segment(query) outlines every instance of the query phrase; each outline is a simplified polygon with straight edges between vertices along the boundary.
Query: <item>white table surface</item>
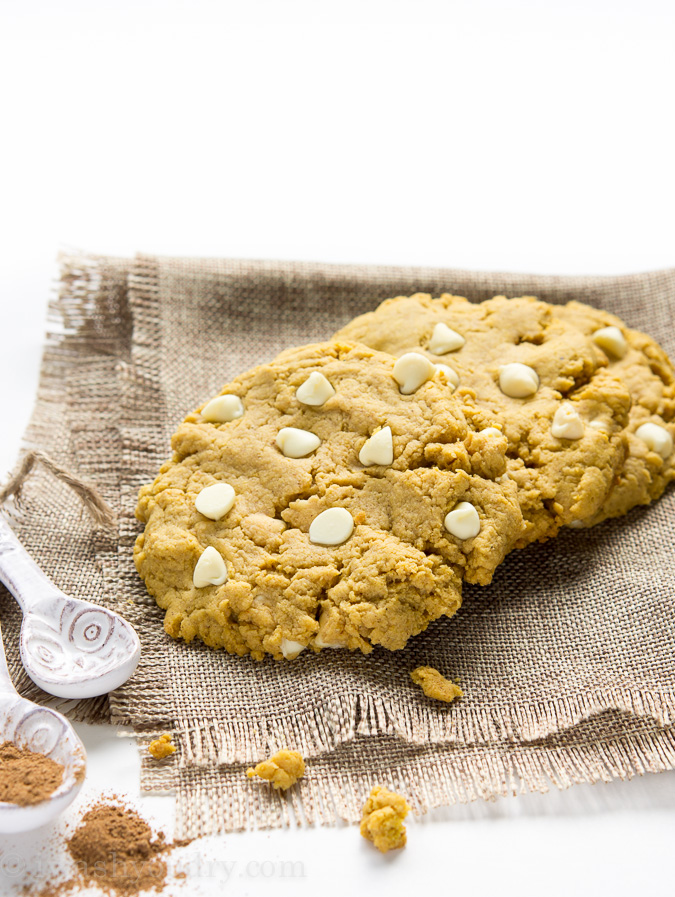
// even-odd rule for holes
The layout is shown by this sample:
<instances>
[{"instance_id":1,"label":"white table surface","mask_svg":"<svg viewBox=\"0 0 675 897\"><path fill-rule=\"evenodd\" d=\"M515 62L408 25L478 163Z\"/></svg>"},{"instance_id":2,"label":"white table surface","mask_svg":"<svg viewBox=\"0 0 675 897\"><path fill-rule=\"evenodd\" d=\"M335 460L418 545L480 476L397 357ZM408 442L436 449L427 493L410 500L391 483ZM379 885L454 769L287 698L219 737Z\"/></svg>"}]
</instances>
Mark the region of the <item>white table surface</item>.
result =
<instances>
[{"instance_id":1,"label":"white table surface","mask_svg":"<svg viewBox=\"0 0 675 897\"><path fill-rule=\"evenodd\" d=\"M4 337L0 354L0 478L12 468L35 393L47 300L60 246L114 254L142 251L171 254L429 265L558 273L623 273L674 266L675 167L672 160L675 9L665 2L564 2L368 2L206 2L5 0L0 9L0 74L2 78L0 164L0 296ZM172 859L189 873L179 892L240 894L365 893L379 884L400 895L422 884L444 892L478 895L671 893L670 862L675 819L674 773L442 810L410 823L407 849L382 858L349 827L236 834L199 841ZM172 799L139 797L136 747L109 727L79 727L90 757L86 793L68 815L111 784L169 832L172 825ZM11 892L41 860L37 847L50 832L0 840L0 892Z\"/></svg>"}]
</instances>

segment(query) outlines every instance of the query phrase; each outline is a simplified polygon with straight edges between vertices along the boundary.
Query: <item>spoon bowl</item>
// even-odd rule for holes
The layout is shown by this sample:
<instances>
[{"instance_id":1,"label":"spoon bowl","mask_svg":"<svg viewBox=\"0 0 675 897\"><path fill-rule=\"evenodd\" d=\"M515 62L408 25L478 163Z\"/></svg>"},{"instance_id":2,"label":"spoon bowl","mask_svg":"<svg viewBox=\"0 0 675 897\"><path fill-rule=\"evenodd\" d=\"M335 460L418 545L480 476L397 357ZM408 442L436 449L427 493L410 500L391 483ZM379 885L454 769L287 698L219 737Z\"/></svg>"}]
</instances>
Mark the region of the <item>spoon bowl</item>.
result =
<instances>
[{"instance_id":1,"label":"spoon bowl","mask_svg":"<svg viewBox=\"0 0 675 897\"><path fill-rule=\"evenodd\" d=\"M24 806L0 800L0 833L6 834L24 832L38 828L52 821L62 813L76 797L84 781L86 769L86 755L84 747L72 726L64 716L52 709L41 707L19 696L13 688L7 669L0 633L0 744L9 741L16 745L47 756L64 767L62 784L47 798L38 803Z\"/></svg>"},{"instance_id":2,"label":"spoon bowl","mask_svg":"<svg viewBox=\"0 0 675 897\"><path fill-rule=\"evenodd\" d=\"M123 684L134 672L140 656L140 644L137 634L129 623L116 613L98 605L68 596L49 580L27 553L4 519L0 515L0 579L15 597L23 612L20 646L21 658L28 675L43 691L67 699L81 699L103 695Z\"/></svg>"},{"instance_id":3,"label":"spoon bowl","mask_svg":"<svg viewBox=\"0 0 675 897\"><path fill-rule=\"evenodd\" d=\"M39 607L24 615L21 629L20 651L23 664L32 681L46 692L66 699L79 699L108 693L123 684L134 673L140 654L139 639L132 627L118 615L106 609L81 600L65 597L43 601Z\"/></svg>"}]
</instances>

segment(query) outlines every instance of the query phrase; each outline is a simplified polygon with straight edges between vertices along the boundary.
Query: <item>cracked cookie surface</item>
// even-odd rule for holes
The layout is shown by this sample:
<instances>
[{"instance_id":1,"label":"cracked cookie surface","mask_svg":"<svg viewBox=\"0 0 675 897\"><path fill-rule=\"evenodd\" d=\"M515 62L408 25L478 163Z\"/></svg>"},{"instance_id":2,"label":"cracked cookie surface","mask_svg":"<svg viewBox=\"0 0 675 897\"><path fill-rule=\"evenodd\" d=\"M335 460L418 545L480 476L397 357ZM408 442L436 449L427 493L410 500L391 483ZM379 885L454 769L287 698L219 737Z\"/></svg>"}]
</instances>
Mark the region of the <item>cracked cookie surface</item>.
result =
<instances>
[{"instance_id":1,"label":"cracked cookie surface","mask_svg":"<svg viewBox=\"0 0 675 897\"><path fill-rule=\"evenodd\" d=\"M221 393L235 398L214 405L212 400L187 417L172 439L174 455L161 469L155 481L140 490L137 517L146 525L135 546L136 567L160 607L166 610L165 629L173 637L204 642L232 653L293 658L305 648L343 647L369 652L376 643L395 651L439 616L450 616L460 607L462 579L485 584L523 530L515 482L504 478L506 439L483 433L484 415L469 395L454 395L443 371L436 371L410 395L403 395L393 375L395 358L358 345L326 343L291 350L229 383ZM461 503L471 505L480 525L477 534L462 539L445 528L449 513ZM379 442L391 443L391 463L371 463L373 459L389 461ZM366 442L390 429L364 453Z\"/></svg>"},{"instance_id":2,"label":"cracked cookie surface","mask_svg":"<svg viewBox=\"0 0 675 897\"><path fill-rule=\"evenodd\" d=\"M436 299L424 293L385 301L375 311L356 318L336 335L336 339L350 339L398 356L413 351L424 353L432 362L445 364L457 372L458 391L469 390L485 415L485 423L496 424L507 438L507 473L517 485L525 527L516 547L554 536L562 525L584 526L621 513L640 501L649 500L648 479L653 497L665 487L670 462L652 461L661 470L660 479L644 475L646 447L636 446L631 434L643 420L672 421L672 391L668 383L668 361L653 341L622 326L631 351L619 362L593 340L593 333L618 319L577 303L558 307L527 296L511 299L500 297L474 304L464 298L445 294ZM641 397L649 397L649 417L637 410Z\"/></svg>"}]
</instances>

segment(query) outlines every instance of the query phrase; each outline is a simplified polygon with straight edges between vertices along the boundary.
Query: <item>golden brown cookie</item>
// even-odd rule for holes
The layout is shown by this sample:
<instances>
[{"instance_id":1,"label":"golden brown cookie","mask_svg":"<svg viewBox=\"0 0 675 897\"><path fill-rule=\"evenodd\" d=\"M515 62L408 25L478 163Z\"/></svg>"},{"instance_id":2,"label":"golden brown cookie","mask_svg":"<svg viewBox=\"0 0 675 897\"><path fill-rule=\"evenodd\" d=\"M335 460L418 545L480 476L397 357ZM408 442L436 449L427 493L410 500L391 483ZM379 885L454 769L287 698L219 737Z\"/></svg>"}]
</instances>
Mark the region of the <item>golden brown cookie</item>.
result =
<instances>
[{"instance_id":1,"label":"golden brown cookie","mask_svg":"<svg viewBox=\"0 0 675 897\"><path fill-rule=\"evenodd\" d=\"M462 580L487 584L500 561L522 535L522 519L514 480L506 478L505 438L479 432L484 416L468 394L453 394L445 373L429 365L421 371L418 356L409 363L358 345L328 343L292 350L227 384L222 394L188 416L173 438L174 457L163 466L155 482L140 491L137 516L146 526L135 547L136 567L159 606L166 610L165 631L188 642L195 638L233 653L292 659L306 648L344 647L369 652L377 644L396 651L437 617L453 615L460 606Z\"/></svg>"},{"instance_id":2,"label":"golden brown cookie","mask_svg":"<svg viewBox=\"0 0 675 897\"><path fill-rule=\"evenodd\" d=\"M554 536L561 525L585 526L659 495L673 474L673 458L656 457L644 444L636 444L633 434L641 422L650 421L673 433L673 371L661 350L649 338L622 327L629 350L621 361L609 353L607 340L593 335L617 319L576 303L559 307L528 297L509 299L501 296L475 305L463 298L446 294L435 300L425 293L385 301L373 312L354 319L335 338L355 340L398 356L415 351L453 369L458 385L456 394L468 389L483 412L485 424L497 425L507 438L508 474L517 483L526 529L517 547Z\"/></svg>"}]
</instances>

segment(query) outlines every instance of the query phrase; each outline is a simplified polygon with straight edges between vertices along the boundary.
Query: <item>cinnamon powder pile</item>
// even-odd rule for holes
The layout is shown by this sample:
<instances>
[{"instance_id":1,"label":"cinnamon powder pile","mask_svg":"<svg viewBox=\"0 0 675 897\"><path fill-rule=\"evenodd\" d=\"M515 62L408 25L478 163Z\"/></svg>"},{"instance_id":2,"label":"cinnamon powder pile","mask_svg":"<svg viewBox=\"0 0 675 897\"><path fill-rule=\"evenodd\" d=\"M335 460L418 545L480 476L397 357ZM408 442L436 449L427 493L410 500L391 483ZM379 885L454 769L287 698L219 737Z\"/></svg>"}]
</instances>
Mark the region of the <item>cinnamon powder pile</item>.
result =
<instances>
[{"instance_id":1,"label":"cinnamon powder pile","mask_svg":"<svg viewBox=\"0 0 675 897\"><path fill-rule=\"evenodd\" d=\"M52 794L63 783L64 767L44 754L31 751L27 748L21 748L9 741L4 741L0 746L0 801L12 803L22 806L34 805L48 799Z\"/></svg>"},{"instance_id":2,"label":"cinnamon powder pile","mask_svg":"<svg viewBox=\"0 0 675 897\"><path fill-rule=\"evenodd\" d=\"M191 844L192 839L167 841L163 832L154 833L150 825L132 808L125 805L124 800L114 795L98 801L85 812L74 831L64 840L62 834L49 850L52 872L48 881L26 881L22 893L23 897L74 897L87 887L95 887L111 897L131 897L148 892L163 892L167 884L168 868L164 859L173 849ZM76 868L62 868L56 856L61 855L63 845ZM170 879L172 883L185 878L185 872L172 872Z\"/></svg>"},{"instance_id":3,"label":"cinnamon powder pile","mask_svg":"<svg viewBox=\"0 0 675 897\"><path fill-rule=\"evenodd\" d=\"M136 894L141 891L161 888L165 882L167 867L160 855L176 845L168 845L161 831L155 839L149 825L134 810L120 806L99 804L84 815L78 828L67 842L69 853L77 865L79 874L85 883L97 885L106 891L124 895Z\"/></svg>"}]
</instances>

